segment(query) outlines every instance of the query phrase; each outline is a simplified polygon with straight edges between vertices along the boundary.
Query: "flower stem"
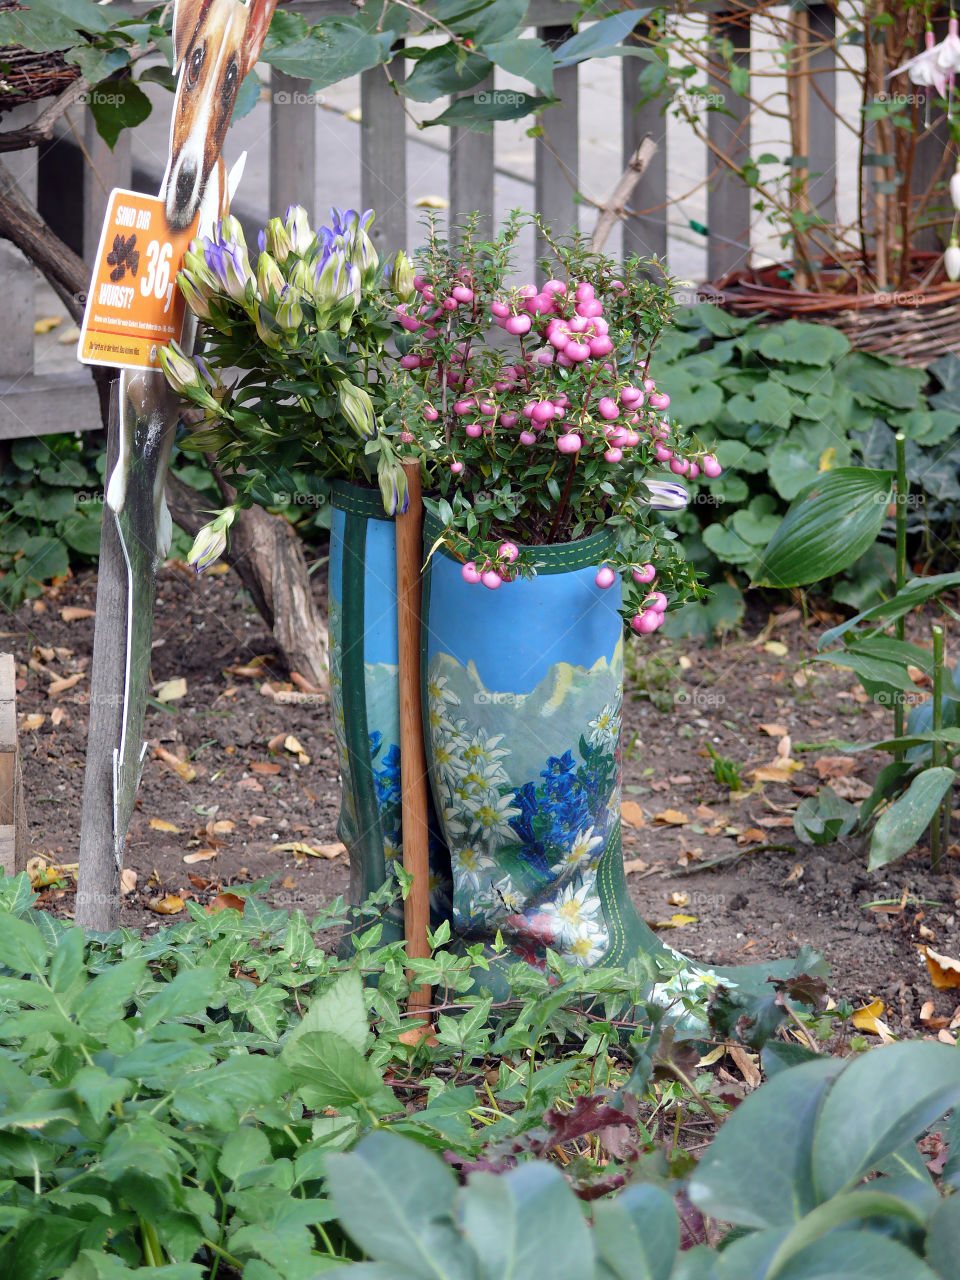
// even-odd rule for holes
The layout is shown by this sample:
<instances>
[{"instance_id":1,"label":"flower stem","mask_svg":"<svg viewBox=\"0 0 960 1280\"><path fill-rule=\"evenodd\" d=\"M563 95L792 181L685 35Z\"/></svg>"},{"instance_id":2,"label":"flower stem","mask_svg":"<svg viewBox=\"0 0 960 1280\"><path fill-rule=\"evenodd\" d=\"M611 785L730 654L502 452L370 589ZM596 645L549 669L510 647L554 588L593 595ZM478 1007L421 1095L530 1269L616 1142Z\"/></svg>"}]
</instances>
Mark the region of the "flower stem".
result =
<instances>
[{"instance_id":1,"label":"flower stem","mask_svg":"<svg viewBox=\"0 0 960 1280\"><path fill-rule=\"evenodd\" d=\"M932 628L933 644L933 688L932 729L935 734L942 729L942 702L944 635L942 626L934 624ZM932 868L938 871L943 851L942 806L941 804L934 815L930 829L930 847ZM932 765L936 768L943 764L943 744L935 740L932 747Z\"/></svg>"},{"instance_id":2,"label":"flower stem","mask_svg":"<svg viewBox=\"0 0 960 1280\"><path fill-rule=\"evenodd\" d=\"M899 593L904 587L906 580L906 503L908 491L905 458L905 437L899 431L895 437L896 457L896 503L895 508L896 530L896 589ZM894 737L903 737L905 720L903 700L898 697L894 710ZM905 616L901 615L895 621L895 638L900 641L905 639ZM893 757L897 761L903 761L905 751L898 749Z\"/></svg>"}]
</instances>

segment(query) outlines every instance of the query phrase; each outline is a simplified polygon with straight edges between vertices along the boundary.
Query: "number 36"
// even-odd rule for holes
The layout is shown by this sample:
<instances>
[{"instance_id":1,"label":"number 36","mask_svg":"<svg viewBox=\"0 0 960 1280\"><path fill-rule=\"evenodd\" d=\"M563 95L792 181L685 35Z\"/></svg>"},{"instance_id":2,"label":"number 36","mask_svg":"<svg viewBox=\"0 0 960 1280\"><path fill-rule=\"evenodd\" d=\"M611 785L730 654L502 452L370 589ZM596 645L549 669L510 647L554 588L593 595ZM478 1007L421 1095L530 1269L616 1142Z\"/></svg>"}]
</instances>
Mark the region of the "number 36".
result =
<instances>
[{"instance_id":1,"label":"number 36","mask_svg":"<svg viewBox=\"0 0 960 1280\"><path fill-rule=\"evenodd\" d=\"M172 290L168 291L170 280L170 264L173 250L171 244L167 242L162 245L156 240L151 240L146 249L147 264L147 273L141 278L140 287L142 295L147 297L153 294L158 300L167 299L167 308L172 297Z\"/></svg>"}]
</instances>

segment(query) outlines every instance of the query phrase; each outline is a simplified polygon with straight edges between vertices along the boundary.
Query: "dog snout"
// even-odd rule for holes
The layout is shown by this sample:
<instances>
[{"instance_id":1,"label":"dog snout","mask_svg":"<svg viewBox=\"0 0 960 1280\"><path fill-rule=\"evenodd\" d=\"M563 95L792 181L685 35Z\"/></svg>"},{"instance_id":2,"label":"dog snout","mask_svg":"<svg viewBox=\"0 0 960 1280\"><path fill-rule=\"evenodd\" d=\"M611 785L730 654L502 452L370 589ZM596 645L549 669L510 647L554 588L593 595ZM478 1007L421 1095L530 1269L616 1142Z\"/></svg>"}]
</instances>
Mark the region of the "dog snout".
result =
<instances>
[{"instance_id":1,"label":"dog snout","mask_svg":"<svg viewBox=\"0 0 960 1280\"><path fill-rule=\"evenodd\" d=\"M197 170L196 164L185 160L181 166L176 178L176 204L179 209L184 210L191 208L193 201L196 184Z\"/></svg>"}]
</instances>

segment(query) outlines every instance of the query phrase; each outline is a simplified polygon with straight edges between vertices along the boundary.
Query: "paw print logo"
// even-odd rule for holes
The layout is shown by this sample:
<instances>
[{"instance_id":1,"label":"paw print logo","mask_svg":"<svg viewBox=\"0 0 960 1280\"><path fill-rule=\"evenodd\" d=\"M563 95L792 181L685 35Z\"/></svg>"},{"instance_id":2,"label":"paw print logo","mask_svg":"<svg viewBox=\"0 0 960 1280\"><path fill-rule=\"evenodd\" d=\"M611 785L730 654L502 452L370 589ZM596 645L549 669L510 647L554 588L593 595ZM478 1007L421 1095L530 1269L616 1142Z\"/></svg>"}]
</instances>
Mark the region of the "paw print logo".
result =
<instances>
[{"instance_id":1,"label":"paw print logo","mask_svg":"<svg viewBox=\"0 0 960 1280\"><path fill-rule=\"evenodd\" d=\"M128 268L135 278L138 269L140 254L136 247L136 234L131 234L128 238L118 233L114 238L112 249L107 256L107 263L113 267L109 277L112 282L118 283L123 279Z\"/></svg>"}]
</instances>

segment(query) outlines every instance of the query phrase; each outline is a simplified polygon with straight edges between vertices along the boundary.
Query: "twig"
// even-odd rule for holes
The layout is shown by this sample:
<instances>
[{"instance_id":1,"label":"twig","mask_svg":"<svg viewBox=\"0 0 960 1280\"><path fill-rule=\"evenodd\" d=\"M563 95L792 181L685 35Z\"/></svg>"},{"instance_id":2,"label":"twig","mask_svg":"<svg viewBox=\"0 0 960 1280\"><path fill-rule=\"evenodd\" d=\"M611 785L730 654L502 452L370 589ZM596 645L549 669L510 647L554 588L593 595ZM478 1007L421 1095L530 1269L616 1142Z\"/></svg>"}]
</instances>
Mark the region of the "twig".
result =
<instances>
[{"instance_id":1,"label":"twig","mask_svg":"<svg viewBox=\"0 0 960 1280\"><path fill-rule=\"evenodd\" d=\"M690 876L716 867L734 862L745 856L766 851L780 851L795 852L794 846L782 844L763 844L715 859L684 869L680 874L684 876Z\"/></svg>"},{"instance_id":2,"label":"twig","mask_svg":"<svg viewBox=\"0 0 960 1280\"><path fill-rule=\"evenodd\" d=\"M594 253L600 252L616 222L625 218L627 204L636 186L657 150L656 142L647 134L641 142L600 213L591 241L591 248Z\"/></svg>"}]
</instances>

